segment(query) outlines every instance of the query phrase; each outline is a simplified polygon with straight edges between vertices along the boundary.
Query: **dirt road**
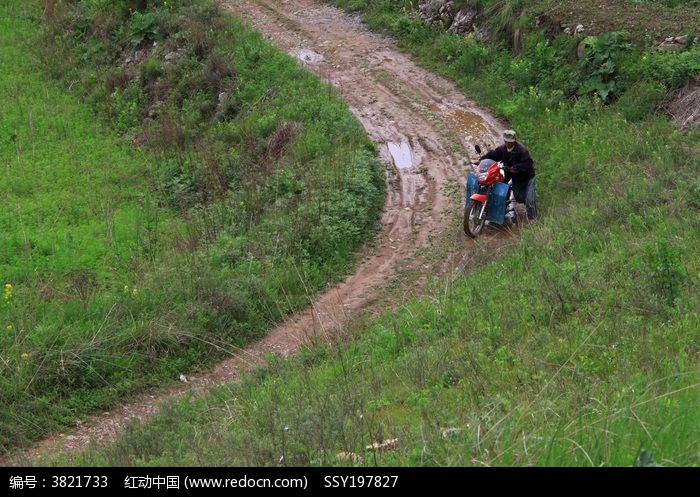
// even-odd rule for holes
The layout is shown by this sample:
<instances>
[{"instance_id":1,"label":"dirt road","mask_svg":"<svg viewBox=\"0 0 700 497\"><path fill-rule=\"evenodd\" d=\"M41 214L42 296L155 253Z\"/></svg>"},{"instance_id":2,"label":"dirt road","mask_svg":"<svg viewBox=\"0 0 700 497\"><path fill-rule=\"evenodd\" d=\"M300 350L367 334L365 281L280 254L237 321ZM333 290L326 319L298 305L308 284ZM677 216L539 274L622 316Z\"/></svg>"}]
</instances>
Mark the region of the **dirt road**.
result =
<instances>
[{"instance_id":1,"label":"dirt road","mask_svg":"<svg viewBox=\"0 0 700 497\"><path fill-rule=\"evenodd\" d=\"M445 193L445 187L463 184L466 170L459 162L473 143L492 144L498 135L499 124L459 93L453 84L416 66L387 39L367 31L358 18L346 15L337 9L312 0L228 0L221 2L232 14L248 21L271 42L296 57L303 65L333 86L363 125L371 139L378 145L382 159L391 166L380 240L376 252L364 261L346 281L322 295L314 304L314 313L304 313L272 331L264 341L270 349L288 353L298 347L299 341L313 329L317 333L330 333L347 319L348 315L364 307L373 286L389 278L398 259L404 259L426 244L430 236L444 233L448 217L461 207Z\"/></svg>"},{"instance_id":2,"label":"dirt road","mask_svg":"<svg viewBox=\"0 0 700 497\"><path fill-rule=\"evenodd\" d=\"M72 433L54 436L15 458L13 462L25 463L50 452L79 450L93 440L99 445L113 440L130 419L145 419L157 411L158 402L192 389L203 390L211 384L235 379L240 370L259 364L266 353L291 354L313 335L330 339L373 299L376 285L387 281L395 274L397 265L411 258L434 237L440 236L461 208L461 202L447 193L463 185L466 168L460 163L473 142L488 146L495 143L502 126L457 91L453 84L415 65L386 38L369 32L358 19L329 6L310 0L222 0L222 5L232 14L247 21L273 43L298 59L300 63L332 85L347 103L378 147L382 158L388 164L386 204L382 219L382 230L375 250L360 263L355 273L317 298L311 309L299 313L274 329L262 340L235 354L208 373L196 378L185 378L178 388L143 395L138 401L88 420Z\"/></svg>"}]
</instances>

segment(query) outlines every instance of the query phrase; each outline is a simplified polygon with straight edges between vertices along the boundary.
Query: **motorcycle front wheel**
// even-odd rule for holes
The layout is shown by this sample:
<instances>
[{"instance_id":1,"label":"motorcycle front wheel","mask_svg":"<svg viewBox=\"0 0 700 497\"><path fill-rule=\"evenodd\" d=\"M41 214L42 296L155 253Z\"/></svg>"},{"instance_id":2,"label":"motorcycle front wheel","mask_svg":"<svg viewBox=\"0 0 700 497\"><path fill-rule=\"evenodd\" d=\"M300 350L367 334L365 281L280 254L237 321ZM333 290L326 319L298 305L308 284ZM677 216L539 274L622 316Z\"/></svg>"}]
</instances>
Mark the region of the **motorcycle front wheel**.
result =
<instances>
[{"instance_id":1,"label":"motorcycle front wheel","mask_svg":"<svg viewBox=\"0 0 700 497\"><path fill-rule=\"evenodd\" d=\"M473 238L476 238L482 230L485 223L486 217L485 209L483 209L483 217L481 217L483 204L472 200L465 209L463 225L465 234Z\"/></svg>"}]
</instances>

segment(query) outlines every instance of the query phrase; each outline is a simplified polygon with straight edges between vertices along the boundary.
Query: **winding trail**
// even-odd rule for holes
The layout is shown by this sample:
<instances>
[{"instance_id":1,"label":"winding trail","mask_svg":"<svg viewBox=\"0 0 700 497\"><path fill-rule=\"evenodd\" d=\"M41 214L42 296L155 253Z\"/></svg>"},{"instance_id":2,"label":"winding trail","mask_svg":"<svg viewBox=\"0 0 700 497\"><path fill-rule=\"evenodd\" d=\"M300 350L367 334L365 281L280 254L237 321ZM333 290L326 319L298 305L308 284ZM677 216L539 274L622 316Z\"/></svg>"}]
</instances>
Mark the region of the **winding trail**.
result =
<instances>
[{"instance_id":1,"label":"winding trail","mask_svg":"<svg viewBox=\"0 0 700 497\"><path fill-rule=\"evenodd\" d=\"M462 188L466 170L462 162L473 142L488 146L495 143L502 127L497 121L464 97L452 83L417 66L387 38L369 32L357 18L315 0L221 0L221 5L234 16L244 19L281 49L298 58L299 62L335 88L378 146L383 161L388 165L386 202L382 218L382 229L376 247L346 280L319 295L311 307L294 315L268 333L262 340L236 352L209 372L166 390L144 393L136 401L100 415L94 415L70 433L55 435L0 464L40 464L43 457L55 452L78 451L93 443L101 446L114 440L131 419L146 419L156 412L161 402L189 391L204 391L212 385L236 379L240 371L259 365L268 353L291 354L307 343L320 338L331 339L376 298L376 287L395 276L399 265L411 264L419 250L428 246L434 238L442 236L461 209L461 200L449 195L450 189Z\"/></svg>"}]
</instances>

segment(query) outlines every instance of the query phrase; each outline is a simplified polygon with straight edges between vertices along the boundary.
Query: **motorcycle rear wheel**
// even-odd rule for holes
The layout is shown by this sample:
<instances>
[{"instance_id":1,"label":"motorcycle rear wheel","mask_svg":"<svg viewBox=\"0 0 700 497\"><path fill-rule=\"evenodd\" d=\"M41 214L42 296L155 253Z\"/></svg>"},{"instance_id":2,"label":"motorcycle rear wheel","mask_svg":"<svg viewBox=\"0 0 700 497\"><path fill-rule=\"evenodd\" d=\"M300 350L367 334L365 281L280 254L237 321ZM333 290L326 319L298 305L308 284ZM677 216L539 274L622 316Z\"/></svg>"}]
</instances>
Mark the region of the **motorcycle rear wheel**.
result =
<instances>
[{"instance_id":1,"label":"motorcycle rear wheel","mask_svg":"<svg viewBox=\"0 0 700 497\"><path fill-rule=\"evenodd\" d=\"M482 211L482 203L472 200L466 208L465 207L463 226L465 234L475 239L481 232L485 223L486 217L486 213L484 209L483 217L479 217Z\"/></svg>"}]
</instances>

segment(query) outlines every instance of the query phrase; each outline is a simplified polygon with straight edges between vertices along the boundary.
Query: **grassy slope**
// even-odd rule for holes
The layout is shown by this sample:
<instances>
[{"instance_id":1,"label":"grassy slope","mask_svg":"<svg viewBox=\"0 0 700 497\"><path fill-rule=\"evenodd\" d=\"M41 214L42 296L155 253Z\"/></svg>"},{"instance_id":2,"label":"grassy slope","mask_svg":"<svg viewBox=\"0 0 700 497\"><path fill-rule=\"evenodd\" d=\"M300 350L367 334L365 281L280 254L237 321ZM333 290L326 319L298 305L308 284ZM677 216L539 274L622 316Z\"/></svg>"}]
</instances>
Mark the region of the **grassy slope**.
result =
<instances>
[{"instance_id":1,"label":"grassy slope","mask_svg":"<svg viewBox=\"0 0 700 497\"><path fill-rule=\"evenodd\" d=\"M71 411L71 404L56 406L48 416L33 417L54 401L42 385L45 368L58 366L50 358L52 354L61 356L57 375L69 380L70 368L80 368L81 347L95 341L112 305L119 301L123 285L140 279L138 269L143 254L140 239L146 218L143 208L151 196L148 184L141 179L149 175L149 155L119 143L95 120L90 111L73 97L46 82L34 56L27 51L34 29L25 9L3 5L0 17L3 50L0 54L0 96L2 112L2 179L0 191L5 207L0 214L0 279L5 288L0 310L2 363L1 367L2 425L1 447L10 438L43 433ZM173 216L168 210L159 209L152 214L160 218L159 231L166 228ZM87 305L98 287L107 298ZM97 372L87 364L86 376ZM118 367L128 367L128 357L124 359ZM112 385L118 391L123 385Z\"/></svg>"},{"instance_id":2,"label":"grassy slope","mask_svg":"<svg viewBox=\"0 0 700 497\"><path fill-rule=\"evenodd\" d=\"M289 464L308 465L354 464L339 454L354 451L366 465L631 465L642 447L663 465L698 465L700 425L698 376L700 243L698 133L680 135L662 116L650 115L633 124L624 119L616 106L604 107L583 98L576 105L545 98L534 88L509 94L498 77L490 77L490 90L460 73L460 83L493 104L522 133L536 158L543 216L538 225L523 232L521 241L508 253L450 283L436 280L432 297L403 304L399 309L357 326L363 330L355 342L328 349L319 346L287 362L272 361L266 368L204 398L179 401L146 426L134 426L117 444L70 461L76 464L142 465L177 464L216 465L274 465L282 454ZM431 42L420 28L406 30L387 10L370 19L375 25L394 28L404 43L446 74L455 74L455 66L429 55L449 41ZM365 445L398 437L398 451L388 453L368 452Z\"/></svg>"},{"instance_id":3,"label":"grassy slope","mask_svg":"<svg viewBox=\"0 0 700 497\"><path fill-rule=\"evenodd\" d=\"M273 49L261 37L215 13L216 31L203 30L203 44L225 54L213 61L191 55L185 43L179 60L165 71L162 52L150 58L150 68L116 78L129 84L109 91L105 79L121 71L133 48L127 40L124 55L96 38L77 43L79 36L70 34L75 21L84 32L105 33L83 29L94 19L100 29L106 17L88 18L82 13L60 19L56 47L42 37L38 3L10 2L1 6L2 40L0 87L2 91L2 180L0 189L7 206L0 216L0 285L8 284L0 300L0 449L18 447L74 421L89 411L107 408L119 399L145 387L162 384L215 361L223 349L244 344L311 298L311 293L352 266L352 251L372 233L383 196L381 173L370 144L356 120L332 91L302 70L289 56ZM207 94L199 84L222 81L206 68L237 74L238 94L227 88L239 111L232 119L212 120L207 112L218 99L218 90ZM145 88L182 89L181 100L143 130ZM131 138L166 134L164 122L187 129L186 145L179 147L152 144L134 149ZM270 157L267 146L284 122L296 122L299 132L290 136ZM65 87L47 80L40 61L52 63ZM178 19L198 21L164 6L165 15L175 30ZM74 96L77 87L99 110L97 117ZM224 192L205 200L211 181L224 181ZM210 20L207 4L192 1L202 18ZM103 121L126 133L120 141ZM262 154L268 171L257 169ZM332 135L344 144L333 148ZM71 7L99 6L85 2ZM65 41L65 52L54 52Z\"/></svg>"}]
</instances>

